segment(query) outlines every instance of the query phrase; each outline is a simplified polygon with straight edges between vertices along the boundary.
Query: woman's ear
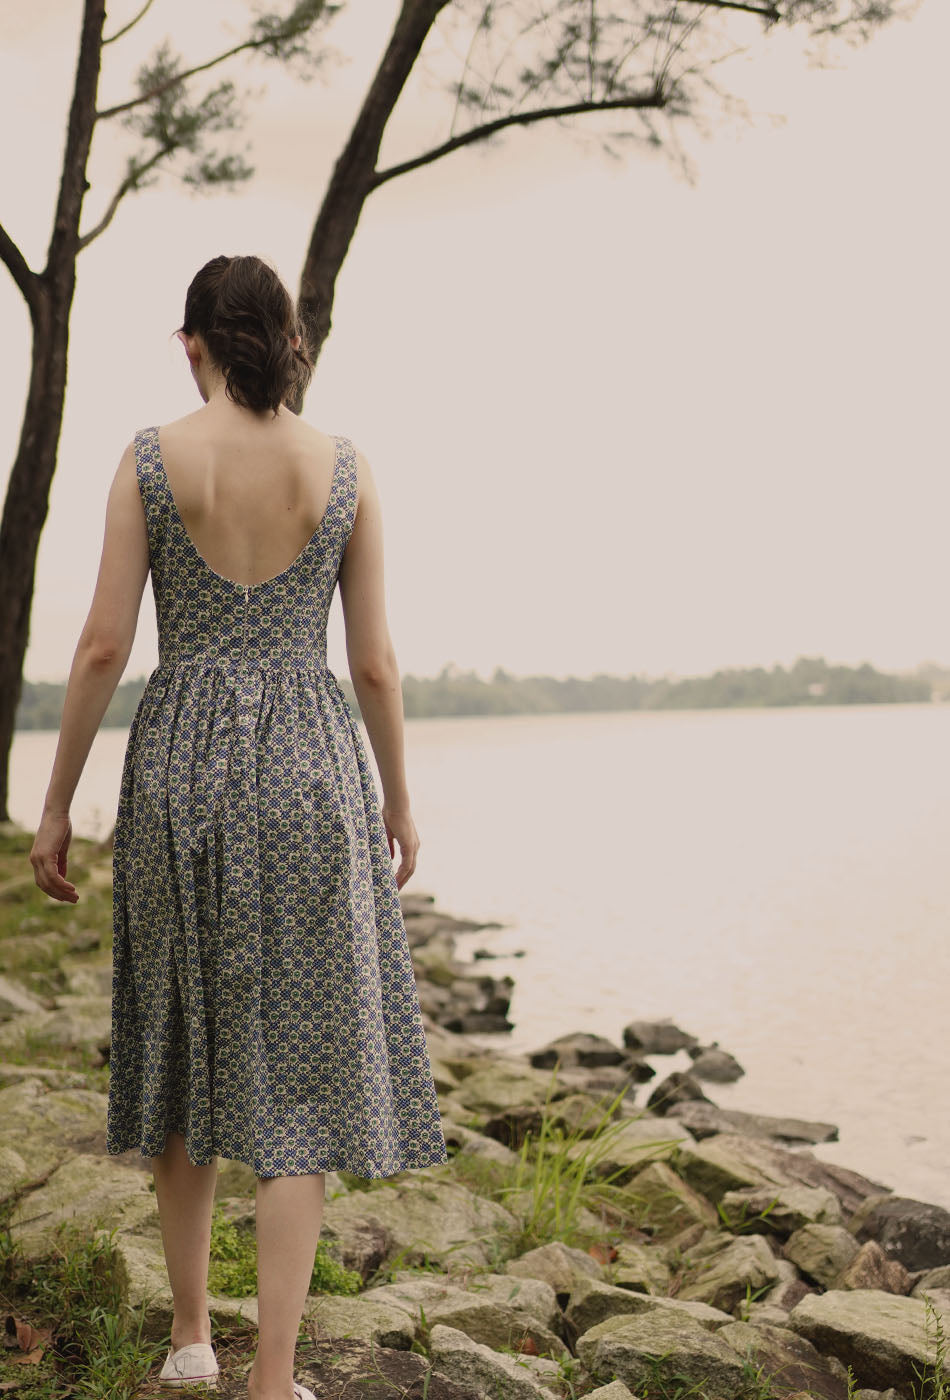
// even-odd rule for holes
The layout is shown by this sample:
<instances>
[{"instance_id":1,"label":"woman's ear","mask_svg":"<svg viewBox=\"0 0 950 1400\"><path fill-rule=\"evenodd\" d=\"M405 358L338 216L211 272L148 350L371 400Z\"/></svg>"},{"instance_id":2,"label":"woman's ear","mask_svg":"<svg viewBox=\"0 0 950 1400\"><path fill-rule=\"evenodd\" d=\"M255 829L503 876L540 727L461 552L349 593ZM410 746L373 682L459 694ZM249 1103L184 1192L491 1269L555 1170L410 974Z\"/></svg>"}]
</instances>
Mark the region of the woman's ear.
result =
<instances>
[{"instance_id":1,"label":"woman's ear","mask_svg":"<svg viewBox=\"0 0 950 1400\"><path fill-rule=\"evenodd\" d=\"M178 330L175 334L183 346L187 357L192 368L195 368L200 358L200 352L194 335L189 335L182 330Z\"/></svg>"},{"instance_id":2,"label":"woman's ear","mask_svg":"<svg viewBox=\"0 0 950 1400\"><path fill-rule=\"evenodd\" d=\"M301 343L301 337L299 334L292 337L291 341L291 345L293 350L299 350Z\"/></svg>"}]
</instances>

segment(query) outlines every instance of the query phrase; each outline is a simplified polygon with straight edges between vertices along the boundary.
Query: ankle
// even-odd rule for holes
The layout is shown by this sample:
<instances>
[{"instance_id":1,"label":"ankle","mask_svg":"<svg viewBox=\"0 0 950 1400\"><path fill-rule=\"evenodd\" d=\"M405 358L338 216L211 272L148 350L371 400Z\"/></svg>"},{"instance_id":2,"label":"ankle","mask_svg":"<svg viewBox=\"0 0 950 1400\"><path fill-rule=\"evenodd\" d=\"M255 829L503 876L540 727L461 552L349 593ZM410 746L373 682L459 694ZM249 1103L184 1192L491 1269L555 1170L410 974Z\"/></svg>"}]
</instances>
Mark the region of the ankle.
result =
<instances>
[{"instance_id":1,"label":"ankle","mask_svg":"<svg viewBox=\"0 0 950 1400\"><path fill-rule=\"evenodd\" d=\"M190 1325L186 1324L174 1324L171 1330L170 1341L173 1350L178 1350L185 1346L200 1343L211 1344L210 1319L203 1324L199 1323Z\"/></svg>"},{"instance_id":2,"label":"ankle","mask_svg":"<svg viewBox=\"0 0 950 1400\"><path fill-rule=\"evenodd\" d=\"M281 1382L268 1381L255 1372L254 1362L247 1374L247 1387L250 1400L296 1400L293 1385L293 1378L285 1379Z\"/></svg>"}]
</instances>

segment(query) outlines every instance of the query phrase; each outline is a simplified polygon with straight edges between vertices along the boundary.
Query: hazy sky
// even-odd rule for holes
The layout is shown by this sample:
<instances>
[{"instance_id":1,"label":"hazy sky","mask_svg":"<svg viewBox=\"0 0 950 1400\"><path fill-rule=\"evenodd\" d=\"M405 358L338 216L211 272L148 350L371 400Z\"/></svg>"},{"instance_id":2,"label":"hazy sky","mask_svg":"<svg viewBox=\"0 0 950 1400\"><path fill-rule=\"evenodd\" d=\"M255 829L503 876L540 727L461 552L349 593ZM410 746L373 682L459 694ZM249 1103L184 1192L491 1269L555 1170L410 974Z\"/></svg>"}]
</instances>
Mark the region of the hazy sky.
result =
<instances>
[{"instance_id":1,"label":"hazy sky","mask_svg":"<svg viewBox=\"0 0 950 1400\"><path fill-rule=\"evenodd\" d=\"M950 664L946 544L950 497L944 436L948 324L945 57L950 45L950 5L924 0L911 21L892 25L861 50L841 49L836 70L810 68L790 43L769 41L719 75L757 114L751 127L725 118L709 139L687 139L699 176L691 188L667 160L632 148L619 164L604 155L590 128L517 130L392 182L371 196L338 285L333 325L304 414L323 429L352 437L372 461L384 505L390 626L402 670L431 675L449 662L487 674L498 664L518 673L700 672L724 665L789 663L800 653L902 668L930 658ZM80 257L65 428L40 555L26 676L34 680L64 677L95 585L108 483L134 429L188 412L200 403L172 333L193 271L215 253L257 252L273 260L294 291L321 192L398 9L393 0L354 0L326 36L346 59L306 86L260 64L234 72L261 89L248 130L258 176L235 195L191 196L172 178L126 201L108 233ZM36 267L45 255L81 8L80 0L33 0L0 16L0 88L6 136L0 154L0 217ZM214 51L246 14L244 5L158 0L140 31L107 50L102 99L119 101L144 53L169 33L192 62ZM382 160L389 165L445 138L449 109L434 80L453 66L435 50L387 134ZM18 435L28 352L26 315L7 274L0 269L3 483ZM107 126L96 137L87 219L99 217L129 148L120 127ZM148 671L158 659L149 585L127 675ZM331 634L330 664L346 672L338 601ZM138 8L137 0L114 0L112 26Z\"/></svg>"}]
</instances>

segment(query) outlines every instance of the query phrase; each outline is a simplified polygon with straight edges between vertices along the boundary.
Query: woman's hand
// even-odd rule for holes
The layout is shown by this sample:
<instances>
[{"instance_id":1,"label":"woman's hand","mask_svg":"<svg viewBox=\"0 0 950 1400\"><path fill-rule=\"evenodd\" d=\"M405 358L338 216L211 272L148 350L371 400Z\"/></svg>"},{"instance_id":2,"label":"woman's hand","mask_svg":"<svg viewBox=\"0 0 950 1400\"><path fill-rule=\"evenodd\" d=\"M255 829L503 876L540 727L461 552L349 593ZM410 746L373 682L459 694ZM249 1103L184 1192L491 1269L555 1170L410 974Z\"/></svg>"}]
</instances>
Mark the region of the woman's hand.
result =
<instances>
[{"instance_id":1,"label":"woman's hand","mask_svg":"<svg viewBox=\"0 0 950 1400\"><path fill-rule=\"evenodd\" d=\"M71 820L68 812L49 812L44 810L30 854L37 886L53 898L64 902L77 903L79 898L77 888L65 878L67 863L67 852L72 833Z\"/></svg>"},{"instance_id":2,"label":"woman's hand","mask_svg":"<svg viewBox=\"0 0 950 1400\"><path fill-rule=\"evenodd\" d=\"M414 872L420 841L409 808L390 808L385 803L381 809L391 857L395 855L394 844L398 844L400 853L400 862L396 872L397 888L401 889Z\"/></svg>"}]
</instances>

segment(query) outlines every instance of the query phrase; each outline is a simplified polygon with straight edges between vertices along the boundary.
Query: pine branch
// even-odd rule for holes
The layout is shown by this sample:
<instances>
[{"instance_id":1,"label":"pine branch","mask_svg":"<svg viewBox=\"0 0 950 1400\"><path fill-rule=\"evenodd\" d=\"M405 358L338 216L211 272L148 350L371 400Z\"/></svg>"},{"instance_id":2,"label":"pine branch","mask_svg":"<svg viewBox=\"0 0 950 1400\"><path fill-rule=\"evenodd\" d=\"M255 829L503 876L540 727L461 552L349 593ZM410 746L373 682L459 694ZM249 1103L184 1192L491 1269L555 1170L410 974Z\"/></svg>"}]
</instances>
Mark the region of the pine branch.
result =
<instances>
[{"instance_id":1,"label":"pine branch","mask_svg":"<svg viewBox=\"0 0 950 1400\"><path fill-rule=\"evenodd\" d=\"M567 105L544 108L511 114L473 128L416 157L384 170L375 172L370 183L373 189L389 180L437 160L450 153L465 146L485 139L503 129L516 125L529 125L540 121L592 112L623 109L663 108L668 102L661 88L655 88L643 95L599 101L581 101Z\"/></svg>"}]
</instances>

